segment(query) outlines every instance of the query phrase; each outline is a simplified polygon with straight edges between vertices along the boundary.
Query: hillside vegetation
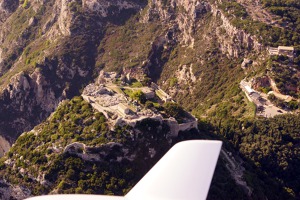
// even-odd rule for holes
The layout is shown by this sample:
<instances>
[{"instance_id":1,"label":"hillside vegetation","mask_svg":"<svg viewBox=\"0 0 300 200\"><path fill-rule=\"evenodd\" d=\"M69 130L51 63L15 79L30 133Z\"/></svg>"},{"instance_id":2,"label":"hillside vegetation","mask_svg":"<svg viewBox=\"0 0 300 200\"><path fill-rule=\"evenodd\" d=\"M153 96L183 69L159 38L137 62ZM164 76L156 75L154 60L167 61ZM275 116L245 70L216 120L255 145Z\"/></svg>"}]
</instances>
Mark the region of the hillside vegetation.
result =
<instances>
[{"instance_id":1,"label":"hillside vegetation","mask_svg":"<svg viewBox=\"0 0 300 200\"><path fill-rule=\"evenodd\" d=\"M279 0L263 0L262 4L266 10L276 15L280 16L281 20L278 23L280 27L273 25L269 25L259 21L254 21L248 14L245 8L240 4L234 1L223 0L225 1L221 1L220 6L229 19L231 19L232 24L237 27L245 30L246 32L257 36L257 39L263 44L269 46L276 46L280 45L291 46L299 46L300 32L299 34L300 26L299 2L296 0L289 1Z\"/></svg>"},{"instance_id":2,"label":"hillside vegetation","mask_svg":"<svg viewBox=\"0 0 300 200\"><path fill-rule=\"evenodd\" d=\"M1 176L11 183L24 186L32 191L32 195L46 194L52 191L56 191L56 193L80 193L109 194L122 195L132 187L170 146L166 136L169 127L163 124L161 128L153 128L161 126L159 122L152 120L145 120L137 124L135 131L130 127L116 127L114 132L110 130L105 118L101 113L94 111L92 107L80 97L76 97L71 100L64 102L50 118L45 122L34 128L35 129L20 136L13 147L11 148L6 157L2 158L1 167ZM69 144L82 144L78 149L75 145L68 150L66 150ZM152 155L148 154L152 148L155 153ZM8 165L2 162L8 158ZM100 160L95 158L100 156Z\"/></svg>"},{"instance_id":3,"label":"hillside vegetation","mask_svg":"<svg viewBox=\"0 0 300 200\"><path fill-rule=\"evenodd\" d=\"M257 6L272 17L268 23L254 19L245 4L254 1L238 0L205 1L187 0L170 1L166 0L149 1L141 0L88 0L11 1L2 0L0 9L0 134L14 145L0 161L0 183L27 188L35 195L54 193L86 193L124 195L175 142L188 139L218 139L224 141L224 148L235 157L241 157L241 167L245 169L241 178L251 190L251 194L238 184L227 168L228 162L221 155L212 184L208 199L300 199L299 146L300 118L298 113L300 89L299 81L300 67L300 7L299 0L261 0ZM176 103L166 103L164 113L181 121L182 108L189 111L199 119L199 132L194 129L180 134L177 138L169 139L170 127L164 122L148 119L138 122L136 127L124 126L112 127L103 114L96 111L79 96L86 85L95 81L101 71L117 72L118 84L125 80L135 80L131 86L137 88L155 83L172 97ZM270 98L273 102L293 111L293 113L272 118L256 118L256 105L249 101L239 86L241 80L263 77L273 78L280 93L294 97L292 102ZM282 55L270 56L266 48L280 45L293 46L296 51L293 59ZM164 109L156 102L146 101L144 95L140 92L123 89L126 95L142 103L145 108ZM268 86L259 89L266 93L272 89ZM247 66L243 64L248 60Z\"/></svg>"},{"instance_id":4,"label":"hillside vegetation","mask_svg":"<svg viewBox=\"0 0 300 200\"><path fill-rule=\"evenodd\" d=\"M243 157L252 161L253 164L264 172L268 176L278 181L272 183L274 184L279 184L280 187L285 189L293 197L297 199L299 195L300 173L298 166L300 162L299 157L300 150L299 146L300 142L300 115L296 115L286 114L267 119L261 118L241 121L234 119L229 120L225 119L212 123L216 123L215 129L215 133L229 140L235 149L240 152ZM252 177L246 176L245 179L251 182Z\"/></svg>"},{"instance_id":5,"label":"hillside vegetation","mask_svg":"<svg viewBox=\"0 0 300 200\"><path fill-rule=\"evenodd\" d=\"M189 139L202 139L207 138L216 139L212 127L202 125L199 132L194 129L190 131L180 132L178 138L172 138L172 144L166 134L169 130L168 125L160 123L154 120L146 119L138 123L134 129L128 126L122 127L115 127L114 131L110 130L105 118L102 114L96 111L80 97L76 97L71 100L63 102L51 117L31 131L21 135L5 157L1 158L0 165L0 175L11 184L18 185L30 190L32 195L38 195L52 193L65 193L123 195L127 193L138 181L162 156L174 143ZM226 162L220 158L209 194L208 199L235 199L248 198L244 190L239 187L228 173L225 166ZM282 188L275 183L269 184L273 180L269 180L263 175L256 175L260 173L258 167L249 166L248 172L251 176L251 187L257 192L253 193L253 198L262 198L266 197L274 199L279 199L286 196ZM282 191L278 197L269 191ZM222 191L226 190L231 188L225 195Z\"/></svg>"}]
</instances>

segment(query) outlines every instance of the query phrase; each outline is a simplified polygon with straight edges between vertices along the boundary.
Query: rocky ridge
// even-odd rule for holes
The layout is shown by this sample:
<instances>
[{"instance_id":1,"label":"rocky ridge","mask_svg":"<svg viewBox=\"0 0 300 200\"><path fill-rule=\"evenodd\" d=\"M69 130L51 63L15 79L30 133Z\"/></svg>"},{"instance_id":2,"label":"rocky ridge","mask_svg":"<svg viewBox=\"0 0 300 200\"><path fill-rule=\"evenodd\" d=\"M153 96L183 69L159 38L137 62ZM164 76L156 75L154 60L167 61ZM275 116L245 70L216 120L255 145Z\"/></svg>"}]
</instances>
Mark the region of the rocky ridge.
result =
<instances>
[{"instance_id":1,"label":"rocky ridge","mask_svg":"<svg viewBox=\"0 0 300 200\"><path fill-rule=\"evenodd\" d=\"M231 24L229 20L223 13L223 12L214 5L211 6L211 11L216 18L220 18L221 20L222 25L217 28L216 33L220 44L220 49L224 54L228 54L228 56L233 57L237 57L237 58L246 54L253 53L252 51L256 51L256 53L259 53L265 50L265 46L264 48L263 45L259 43L256 37L246 32L235 27Z\"/></svg>"},{"instance_id":2,"label":"rocky ridge","mask_svg":"<svg viewBox=\"0 0 300 200\"><path fill-rule=\"evenodd\" d=\"M32 63L38 68L32 72L20 73L12 77L10 86L3 87L1 106L5 108L4 112L9 112L13 111L19 113L21 118L12 119L8 128L2 128L1 132L11 141L15 140L15 136L9 136L12 131L17 135L26 130L29 130L33 124L37 124L52 112L56 107L60 101L68 96L68 87L61 81L65 76L69 81L69 85L75 77L81 77L87 80L94 65L93 56L92 51L80 53L83 56L88 55L83 62L70 63L70 58L58 56L53 58L53 51L58 52L65 48L69 48L67 43L61 47L50 46L41 56L37 63ZM157 43L155 49L159 50L166 44L174 40L183 45L193 47L195 38L196 24L203 14L209 12L213 12L215 17L219 16L222 20L222 25L217 31L217 37L220 43L220 48L223 53L227 52L229 56L238 56L242 53L242 47L245 46L249 51L253 49L260 51L261 47L252 36L233 27L222 13L215 6L210 3L205 1L201 2L195 1L190 2L184 1L172 1L168 4L164 5L163 1L151 1L148 5L141 21L147 23L154 20L156 15L163 24L168 26L167 36L161 43ZM139 11L144 4L139 4L134 1L116 1L108 3L101 1L52 1L48 2L40 1L34 1L30 3L28 11L39 13L39 7L49 8L48 6L53 5L54 12L41 18L33 16L29 20L30 22L27 28L20 30L24 33L28 32L32 27L43 26L42 35L37 38L37 43L43 40L47 39L54 44L66 39L68 40L83 33L87 35L93 34L98 30L104 27L106 21L110 21L114 22L114 17L125 10ZM86 20L84 15L92 15L100 20L94 25L95 29L91 32L87 33L91 30L81 29L79 24ZM14 8L21 12L27 12L21 5L13 4L9 4L12 8L7 8L7 2L3 1L1 5L11 11L11 15L7 19L2 26L6 26L14 28L7 25L17 14L12 13ZM27 45L28 37L23 37L12 50L22 49ZM39 69L46 68L56 74L50 78L40 73ZM11 67L10 71L12 72L18 69L24 63L17 61ZM7 37L8 32L3 29L1 34L2 45L6 46L7 42L3 38ZM2 63L7 64L7 56L13 54L3 52L2 47ZM88 41L85 48L91 48L91 43L97 43L98 39L93 36L92 41ZM228 35L220 34L219 29L225 29ZM146 67L151 68L155 63L146 63ZM33 117L35 112L41 112L39 116ZM25 54L19 58L25 62ZM27 105L28 109L24 109L24 105ZM2 85L7 84L8 79ZM56 82L55 87L52 86L54 82ZM82 40L87 40L83 36ZM4 73L5 68L1 68ZM193 77L194 81L198 77Z\"/></svg>"},{"instance_id":3,"label":"rocky ridge","mask_svg":"<svg viewBox=\"0 0 300 200\"><path fill-rule=\"evenodd\" d=\"M225 120L232 112L234 116L243 118L245 111L249 108L241 95L236 83L246 75L243 73L250 73L266 63L255 60L257 55L264 58L265 47L259 43L256 37L235 27L226 15L226 11L218 8L223 1L201 1L173 0L169 1L153 0L148 2L133 0L116 0L108 2L103 0L79 0L47 1L35 0L26 5L22 4L18 1L10 1L1 0L0 15L2 21L0 35L0 75L0 87L2 91L0 97L0 134L12 144L22 132L31 130L35 126L47 118L57 107L62 100L71 98L75 95L79 95L82 88L89 83L102 68L107 71L118 71L122 77L128 77L135 78L140 81L151 79L156 82L180 103L200 116L209 118L217 116ZM125 56L121 54L123 49L129 48L115 39L116 35L125 35L140 38L148 33L136 28L143 25L145 31L153 30L153 37L137 44L128 42L137 52L127 52ZM243 71L240 67L242 60L249 57L253 57L253 63L259 63ZM78 152L72 155L86 157L81 151L83 142L74 143ZM63 148L58 145L48 149L55 151L62 152ZM150 155L158 149L148 148L146 157ZM33 179L42 184L42 173ZM107 64L110 60L115 61L112 68ZM17 166L17 171L24 175L23 170ZM139 53L144 54L143 59L139 60ZM163 120L156 120L163 127ZM140 43L145 44L146 48L141 48ZM107 55L107 60L103 60L103 55ZM132 26L128 26L127 22L131 22ZM151 125L146 127L151 130ZM123 150L122 155L127 154ZM90 158L85 162L91 162ZM210 110L207 114L205 109ZM68 150L66 154L72 152Z\"/></svg>"},{"instance_id":4,"label":"rocky ridge","mask_svg":"<svg viewBox=\"0 0 300 200\"><path fill-rule=\"evenodd\" d=\"M12 143L18 135L24 131L29 130L35 125L45 119L57 106L60 101L73 95L78 92L78 86L73 86L78 78L86 83L90 78L94 64L93 57L93 48L100 36L94 36L88 39L92 32L100 29L106 22L124 10L138 10L142 7L134 2L120 1L111 2L107 4L106 1L74 1L34 1L29 3L28 8L24 8L20 5L16 6L18 2L8 4L16 9L5 21L2 26L10 29L14 29L13 25L9 22L19 15L17 12L25 13L28 12L39 14L42 8L47 9L53 5L53 11L50 15L47 11L45 16L35 16L29 19L29 24L26 28L16 31L21 31L25 32L34 31L30 28L39 26L43 27L41 36L36 36L36 40L30 43L28 55L30 55L32 49L46 40L51 44L46 49L41 51L39 60L33 63L30 58L26 58L25 54L14 53L15 56L20 56L12 66L8 73L15 73L10 80L2 78L2 89L0 103L2 110L0 133ZM3 68L0 66L0 71L5 72L7 65L7 59L10 53L24 48L28 44L29 38L21 36L16 44L11 46L9 52L4 53L3 49L5 49L8 44L4 38L8 37L10 33L2 29L0 36L2 55L1 54ZM94 23L99 17L104 18L93 25L93 30L84 29L80 30L77 26L84 21L88 24ZM69 46L75 36L78 42L82 42L80 48L75 49ZM16 73L24 64L28 69L28 71ZM84 19L87 14L95 15L93 19ZM2 0L1 5L7 8L8 2ZM77 59L71 59L70 54L76 55ZM61 43L63 44L55 47L55 43ZM7 114L14 119L4 117ZM118 8L112 12L112 7ZM68 53L64 49L70 49ZM32 69L32 63L36 69ZM14 116L7 113L15 113ZM101 34L101 31L96 34Z\"/></svg>"},{"instance_id":5,"label":"rocky ridge","mask_svg":"<svg viewBox=\"0 0 300 200\"><path fill-rule=\"evenodd\" d=\"M58 162L63 162L66 160L77 160L76 162L84 163L84 174L94 173L108 164L117 167L120 165L132 169L136 165L140 166L141 171L150 168L142 165L143 162L153 163L156 160L177 140L177 136L172 135L171 125L164 121L160 121L150 118L146 118L138 121L134 127L115 125L113 132L109 126L103 115L95 110L86 102L80 97L76 97L70 101L63 102L56 111L45 121L31 131L22 134L5 158L5 166L1 172L6 181L2 184L10 190L5 191L0 190L0 195L5 199L12 197L19 199L34 195L52 193L61 193L60 183L62 179L74 184L73 189L81 182L73 182L75 177L65 177L66 172L57 174L57 170L64 170ZM68 129L73 127L58 128L69 122L77 124L75 128L78 137L64 133ZM129 182L120 187L129 187L139 175L135 174L132 178L125 177L124 179ZM188 135L192 132L198 133L197 129L191 129L188 131L181 131L181 134ZM119 177L123 177L127 172L123 171L115 176ZM82 170L75 167L79 164L73 163L70 167L76 170ZM29 149L23 149L27 144L31 144ZM109 173L113 173L113 169L107 169ZM32 163L30 159L33 159L37 161ZM15 171L12 177L10 171ZM20 195L14 195L17 190ZM80 179L85 180L82 174ZM109 189L108 185L102 187ZM92 192L98 193L99 189ZM59 121L58 118L65 118ZM15 180L19 180L17 185ZM64 111L68 113L63 115Z\"/></svg>"}]
</instances>

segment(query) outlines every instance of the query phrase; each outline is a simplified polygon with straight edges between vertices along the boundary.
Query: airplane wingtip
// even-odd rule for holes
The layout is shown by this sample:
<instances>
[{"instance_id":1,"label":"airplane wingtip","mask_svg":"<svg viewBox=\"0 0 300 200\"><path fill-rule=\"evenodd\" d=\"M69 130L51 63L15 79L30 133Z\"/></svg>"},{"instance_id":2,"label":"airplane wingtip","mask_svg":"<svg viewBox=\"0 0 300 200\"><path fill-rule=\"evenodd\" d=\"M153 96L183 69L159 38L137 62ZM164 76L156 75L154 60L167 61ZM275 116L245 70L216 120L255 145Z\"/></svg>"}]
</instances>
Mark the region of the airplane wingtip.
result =
<instances>
[{"instance_id":1,"label":"airplane wingtip","mask_svg":"<svg viewBox=\"0 0 300 200\"><path fill-rule=\"evenodd\" d=\"M192 200L206 199L217 161L218 159L222 143L221 141L203 140L190 140L177 143L167 153L141 180L126 196L131 200L136 200L147 197L146 199L172 199L183 200L187 199Z\"/></svg>"}]
</instances>

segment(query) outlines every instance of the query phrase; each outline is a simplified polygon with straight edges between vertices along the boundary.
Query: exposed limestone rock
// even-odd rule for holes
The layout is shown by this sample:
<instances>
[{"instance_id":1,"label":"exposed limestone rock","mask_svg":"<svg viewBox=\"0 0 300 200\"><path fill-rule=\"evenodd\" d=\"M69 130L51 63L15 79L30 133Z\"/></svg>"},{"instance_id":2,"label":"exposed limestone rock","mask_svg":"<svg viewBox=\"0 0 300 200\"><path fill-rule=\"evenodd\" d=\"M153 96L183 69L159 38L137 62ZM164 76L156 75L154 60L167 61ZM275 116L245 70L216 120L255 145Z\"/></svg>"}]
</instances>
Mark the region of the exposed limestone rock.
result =
<instances>
[{"instance_id":1,"label":"exposed limestone rock","mask_svg":"<svg viewBox=\"0 0 300 200\"><path fill-rule=\"evenodd\" d=\"M243 166L243 162L242 162L241 158L237 157L236 158L231 155L232 154L222 149L221 152L222 157L227 163L226 162L226 167L230 173L232 177L238 185L242 186L242 188L246 191L248 196L251 197L253 190L247 183L243 178L245 169Z\"/></svg>"},{"instance_id":2,"label":"exposed limestone rock","mask_svg":"<svg viewBox=\"0 0 300 200\"><path fill-rule=\"evenodd\" d=\"M3 61L2 54L3 51L0 47L0 63L4 62Z\"/></svg>"},{"instance_id":3,"label":"exposed limestone rock","mask_svg":"<svg viewBox=\"0 0 300 200\"><path fill-rule=\"evenodd\" d=\"M30 2L32 7L35 12L39 11L37 10L41 8L41 6L44 6L47 1L48 0L31 0Z\"/></svg>"},{"instance_id":4,"label":"exposed limestone rock","mask_svg":"<svg viewBox=\"0 0 300 200\"><path fill-rule=\"evenodd\" d=\"M122 144L114 142L110 142L106 144L104 144L98 147L93 147L87 146L82 143L77 142L67 145L62 153L67 153L76 155L84 160L89 161L95 161L99 162L102 161L107 160L108 157L116 158L114 161L120 162L124 159L128 160L132 160L135 159L135 156L129 154L128 149L124 148ZM116 156L111 156L113 154Z\"/></svg>"},{"instance_id":5,"label":"exposed limestone rock","mask_svg":"<svg viewBox=\"0 0 300 200\"><path fill-rule=\"evenodd\" d=\"M107 1L105 0L83 0L82 2L83 8L84 8L89 11L95 12L101 16L102 17L106 17L110 14L110 8L114 7L115 12L119 12L123 10L124 9L140 9L140 6L137 4L129 1L123 0L122 1L118 0ZM114 13L112 14L116 14L118 13Z\"/></svg>"},{"instance_id":6,"label":"exposed limestone rock","mask_svg":"<svg viewBox=\"0 0 300 200\"><path fill-rule=\"evenodd\" d=\"M64 0L60 1L55 1L55 3L53 7L53 12L51 16L48 19L43 28L43 30L44 34L48 29L50 31L47 35L47 37L55 41L55 37L62 35L63 36L70 36L71 32L70 28L72 24L72 20L74 17L74 13L71 12L70 7L71 3L77 4L81 3L76 0ZM52 27L51 28L51 29L48 28Z\"/></svg>"},{"instance_id":7,"label":"exposed limestone rock","mask_svg":"<svg viewBox=\"0 0 300 200\"><path fill-rule=\"evenodd\" d=\"M200 2L195 0L190 1L184 0L172 0L170 5L164 5L163 1L159 0L151 0L149 4L149 8L144 16L141 21L145 23L153 20L154 18L159 17L162 22L170 29L179 30L180 35L174 36L176 38L172 38L183 44L192 47L194 46L194 33L197 21L197 20L201 14L209 12L213 13L214 17L220 18L222 25L218 27L216 32L220 44L220 48L223 53L229 55L227 56L236 57L240 56L245 50L249 52L252 50L259 52L263 50L263 48L256 38L256 37L249 34L242 30L238 29L231 24L228 18L218 9L216 5L211 4L205 1ZM178 14L178 10L181 10L180 14Z\"/></svg>"},{"instance_id":8,"label":"exposed limestone rock","mask_svg":"<svg viewBox=\"0 0 300 200\"><path fill-rule=\"evenodd\" d=\"M38 177L36 178L36 182L37 181L42 185L47 186L45 185L50 185L51 183L45 179L45 173L39 173Z\"/></svg>"},{"instance_id":9,"label":"exposed limestone rock","mask_svg":"<svg viewBox=\"0 0 300 200\"><path fill-rule=\"evenodd\" d=\"M33 75L27 76L23 73L18 74L12 78L12 83L14 84L10 84L7 89L8 90L10 99L20 98L20 93L22 93L26 96L30 95L31 91L33 90L36 95L36 103L40 105L42 109L48 112L52 112L57 105L58 103L55 97L55 95L51 88L47 90L42 89L50 85L49 84L46 80L44 76L37 70L32 74ZM22 104L24 100L25 99L19 99L19 103Z\"/></svg>"},{"instance_id":10,"label":"exposed limestone rock","mask_svg":"<svg viewBox=\"0 0 300 200\"><path fill-rule=\"evenodd\" d=\"M238 29L232 25L227 17L214 5L211 5L211 10L214 16L218 18L222 21L222 25L221 26L217 28L217 32L216 33L218 37L219 42L221 51L225 54L227 54L232 57L239 57L246 49L246 52L251 52L249 51L254 50L258 52L260 52L265 48L258 41L255 36L253 36L247 33L243 30Z\"/></svg>"},{"instance_id":11,"label":"exposed limestone rock","mask_svg":"<svg viewBox=\"0 0 300 200\"><path fill-rule=\"evenodd\" d=\"M178 29L181 33L180 37L177 39L181 44L193 47L194 43L194 37L193 37L195 25L196 20L199 14L209 11L210 7L207 2L201 2L194 0L190 1L184 0L172 0L169 6L164 5L163 1L159 0L150 0L148 12L144 15L143 22L147 22L153 20L152 18L158 16L161 20L163 22L171 28L174 29ZM180 14L177 14L177 10L181 10Z\"/></svg>"},{"instance_id":12,"label":"exposed limestone rock","mask_svg":"<svg viewBox=\"0 0 300 200\"><path fill-rule=\"evenodd\" d=\"M18 114L14 114L14 118L10 119L10 115L7 117L1 116L1 132L13 140L15 136L7 134L7 131L11 130L9 127L13 128L16 133L23 131L29 130L33 127L32 122L30 122L33 118L36 119L34 123L38 122L53 111L58 105L61 100L66 97L62 96L58 98L56 96L52 86L41 73L37 68L31 75L27 75L22 72L18 74L11 78L11 83L4 90L0 99L0 103L2 107L2 111L3 115L6 113L12 112L14 109ZM39 110L38 114L36 112Z\"/></svg>"},{"instance_id":13,"label":"exposed limestone rock","mask_svg":"<svg viewBox=\"0 0 300 200\"><path fill-rule=\"evenodd\" d=\"M186 84L192 82L192 83L196 82L197 79L194 74L192 70L192 65L188 67L187 65L183 65L182 67L178 69L176 73L176 77L178 78L179 83L183 83Z\"/></svg>"},{"instance_id":14,"label":"exposed limestone rock","mask_svg":"<svg viewBox=\"0 0 300 200\"><path fill-rule=\"evenodd\" d=\"M250 65L254 62L252 60L245 58L244 57L243 63L242 61L241 67L244 69L248 67L250 66L248 65Z\"/></svg>"},{"instance_id":15,"label":"exposed limestone rock","mask_svg":"<svg viewBox=\"0 0 300 200\"><path fill-rule=\"evenodd\" d=\"M13 186L9 184L2 180L0 180L0 186L1 184L0 191L0 195L1 199L23 199L27 198L31 195L31 191L25 188L18 186Z\"/></svg>"},{"instance_id":16,"label":"exposed limestone rock","mask_svg":"<svg viewBox=\"0 0 300 200\"><path fill-rule=\"evenodd\" d=\"M19 0L1 0L0 5L0 23L1 25L3 21L7 18L8 18L10 14L16 10L19 5Z\"/></svg>"},{"instance_id":17,"label":"exposed limestone rock","mask_svg":"<svg viewBox=\"0 0 300 200\"><path fill-rule=\"evenodd\" d=\"M4 137L0 136L0 156L1 158L4 154L5 153L9 150L10 146L10 144Z\"/></svg>"},{"instance_id":18,"label":"exposed limestone rock","mask_svg":"<svg viewBox=\"0 0 300 200\"><path fill-rule=\"evenodd\" d=\"M140 5L136 3L124 0L115 0L111 1L101 0L63 0L61 1L55 1L54 12L47 22L43 28L43 32L46 32L49 28L51 26L48 36L53 40L59 35L66 36L70 36L72 33L71 27L73 26L76 19L80 12L90 12L96 14L97 17L104 18L108 17L117 16L121 11L126 10L137 10L142 9ZM99 25L104 22L98 21Z\"/></svg>"},{"instance_id":19,"label":"exposed limestone rock","mask_svg":"<svg viewBox=\"0 0 300 200\"><path fill-rule=\"evenodd\" d=\"M61 7L60 14L58 19L58 23L61 33L65 36L70 35L71 33L70 28L71 24L72 16L70 9L70 7L71 3L75 3L73 4L80 3L76 0L62 0L61 3Z\"/></svg>"},{"instance_id":20,"label":"exposed limestone rock","mask_svg":"<svg viewBox=\"0 0 300 200\"><path fill-rule=\"evenodd\" d=\"M35 25L36 24L36 20L33 16L32 19L31 17L28 23L29 26Z\"/></svg>"}]
</instances>

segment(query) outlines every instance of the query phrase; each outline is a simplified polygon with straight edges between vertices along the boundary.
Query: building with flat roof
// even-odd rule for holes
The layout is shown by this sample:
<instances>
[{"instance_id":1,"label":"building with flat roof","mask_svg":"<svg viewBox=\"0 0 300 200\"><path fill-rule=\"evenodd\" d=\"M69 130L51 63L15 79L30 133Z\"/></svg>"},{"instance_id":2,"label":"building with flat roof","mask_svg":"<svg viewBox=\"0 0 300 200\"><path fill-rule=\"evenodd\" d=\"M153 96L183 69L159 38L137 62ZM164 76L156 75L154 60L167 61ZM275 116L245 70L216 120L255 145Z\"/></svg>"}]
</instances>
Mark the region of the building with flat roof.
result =
<instances>
[{"instance_id":1,"label":"building with flat roof","mask_svg":"<svg viewBox=\"0 0 300 200\"><path fill-rule=\"evenodd\" d=\"M295 56L294 55L294 47L280 46L279 45L278 50L279 55L285 55L291 57Z\"/></svg>"},{"instance_id":2,"label":"building with flat roof","mask_svg":"<svg viewBox=\"0 0 300 200\"><path fill-rule=\"evenodd\" d=\"M255 91L252 90L250 86L245 86L246 92L249 94L251 94Z\"/></svg>"},{"instance_id":3,"label":"building with flat roof","mask_svg":"<svg viewBox=\"0 0 300 200\"><path fill-rule=\"evenodd\" d=\"M257 102L259 102L261 97L260 94L259 94L256 92L252 92L250 95L251 98Z\"/></svg>"},{"instance_id":4,"label":"building with flat roof","mask_svg":"<svg viewBox=\"0 0 300 200\"><path fill-rule=\"evenodd\" d=\"M295 51L294 47L290 46L278 46L277 48L271 47L268 48L269 54L272 55L285 55L289 57L293 57L294 55L294 51Z\"/></svg>"},{"instance_id":5,"label":"building with flat roof","mask_svg":"<svg viewBox=\"0 0 300 200\"><path fill-rule=\"evenodd\" d=\"M287 51L294 51L294 47L286 46L278 46L278 50Z\"/></svg>"}]
</instances>

